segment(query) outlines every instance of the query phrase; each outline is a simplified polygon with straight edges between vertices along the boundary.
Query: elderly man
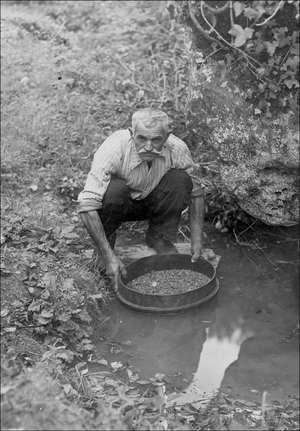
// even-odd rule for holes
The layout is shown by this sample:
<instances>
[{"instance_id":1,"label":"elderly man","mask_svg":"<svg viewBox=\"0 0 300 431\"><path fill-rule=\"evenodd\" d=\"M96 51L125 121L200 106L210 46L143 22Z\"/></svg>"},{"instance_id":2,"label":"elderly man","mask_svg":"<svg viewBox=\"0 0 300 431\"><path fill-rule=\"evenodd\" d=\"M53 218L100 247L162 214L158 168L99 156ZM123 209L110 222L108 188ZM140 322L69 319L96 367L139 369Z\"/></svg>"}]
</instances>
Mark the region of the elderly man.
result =
<instances>
[{"instance_id":1,"label":"elderly man","mask_svg":"<svg viewBox=\"0 0 300 431\"><path fill-rule=\"evenodd\" d=\"M189 206L190 216L192 262L196 262L200 255L207 259L215 257L213 252L203 249L204 199L202 186L189 150L185 143L171 133L171 121L163 111L145 107L132 115L132 128L118 131L107 138L95 153L91 169L88 175L84 189L78 196L79 206L78 210L82 221L105 261L107 273L112 279L114 289L118 290L118 277L120 273L126 275L124 264L113 252L117 230L123 222L149 219L149 225L146 232L145 243L159 254L178 253L173 243L177 233L182 211Z\"/></svg>"}]
</instances>

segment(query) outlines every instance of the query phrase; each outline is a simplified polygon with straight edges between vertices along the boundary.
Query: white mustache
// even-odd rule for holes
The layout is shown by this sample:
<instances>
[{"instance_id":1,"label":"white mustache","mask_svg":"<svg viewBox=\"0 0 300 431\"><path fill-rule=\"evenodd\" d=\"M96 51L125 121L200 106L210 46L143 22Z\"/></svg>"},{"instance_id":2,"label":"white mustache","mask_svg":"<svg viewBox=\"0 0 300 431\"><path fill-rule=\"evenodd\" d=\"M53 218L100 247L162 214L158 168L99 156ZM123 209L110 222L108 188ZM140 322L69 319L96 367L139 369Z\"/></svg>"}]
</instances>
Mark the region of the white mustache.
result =
<instances>
[{"instance_id":1,"label":"white mustache","mask_svg":"<svg viewBox=\"0 0 300 431\"><path fill-rule=\"evenodd\" d=\"M150 151L141 150L137 152L139 153L137 154L154 154L159 155L160 153L160 152L154 149Z\"/></svg>"}]
</instances>

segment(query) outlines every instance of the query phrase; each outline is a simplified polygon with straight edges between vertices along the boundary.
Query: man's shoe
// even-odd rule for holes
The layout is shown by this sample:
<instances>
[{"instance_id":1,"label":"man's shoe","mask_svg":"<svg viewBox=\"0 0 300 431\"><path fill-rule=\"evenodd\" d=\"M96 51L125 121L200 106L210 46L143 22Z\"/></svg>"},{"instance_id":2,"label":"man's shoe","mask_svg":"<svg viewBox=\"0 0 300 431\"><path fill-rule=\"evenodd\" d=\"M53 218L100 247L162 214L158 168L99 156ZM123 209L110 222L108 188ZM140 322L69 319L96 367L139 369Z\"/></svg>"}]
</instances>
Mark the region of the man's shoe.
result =
<instances>
[{"instance_id":1,"label":"man's shoe","mask_svg":"<svg viewBox=\"0 0 300 431\"><path fill-rule=\"evenodd\" d=\"M154 248L157 254L173 254L178 253L178 251L171 241L166 240L162 237L156 234L157 235L151 235L147 230L145 240L147 246L151 248Z\"/></svg>"}]
</instances>

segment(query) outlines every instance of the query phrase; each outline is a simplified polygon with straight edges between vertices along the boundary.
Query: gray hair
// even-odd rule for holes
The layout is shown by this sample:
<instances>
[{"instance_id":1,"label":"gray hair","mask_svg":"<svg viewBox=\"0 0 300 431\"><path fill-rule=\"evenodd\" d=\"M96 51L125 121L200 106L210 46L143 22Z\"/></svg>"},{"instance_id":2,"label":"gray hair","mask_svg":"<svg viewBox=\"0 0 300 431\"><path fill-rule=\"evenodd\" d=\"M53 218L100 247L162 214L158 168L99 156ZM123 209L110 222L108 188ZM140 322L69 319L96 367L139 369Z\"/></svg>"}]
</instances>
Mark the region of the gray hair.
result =
<instances>
[{"instance_id":1,"label":"gray hair","mask_svg":"<svg viewBox=\"0 0 300 431\"><path fill-rule=\"evenodd\" d=\"M154 126L160 121L163 131L167 134L172 131L172 122L168 115L162 111L157 109L151 108L144 108L134 113L132 117L132 129L134 133L139 121L142 121L144 126L147 128L150 128Z\"/></svg>"}]
</instances>

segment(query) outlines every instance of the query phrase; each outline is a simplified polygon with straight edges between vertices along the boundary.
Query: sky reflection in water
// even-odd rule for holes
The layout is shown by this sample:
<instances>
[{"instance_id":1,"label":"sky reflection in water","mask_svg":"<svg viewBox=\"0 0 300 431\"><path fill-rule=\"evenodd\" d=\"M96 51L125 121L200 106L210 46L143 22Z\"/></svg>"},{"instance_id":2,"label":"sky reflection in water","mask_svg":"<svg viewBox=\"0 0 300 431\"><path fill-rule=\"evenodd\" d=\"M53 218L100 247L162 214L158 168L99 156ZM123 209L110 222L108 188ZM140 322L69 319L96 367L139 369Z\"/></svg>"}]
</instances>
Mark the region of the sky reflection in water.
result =
<instances>
[{"instance_id":1,"label":"sky reflection in water","mask_svg":"<svg viewBox=\"0 0 300 431\"><path fill-rule=\"evenodd\" d=\"M220 337L220 333L214 327L206 328L207 337L200 355L198 367L194 375L193 382L187 387L183 393L178 396L170 397L170 404L177 403L177 404L191 402L196 402L203 399L207 400L214 396L221 385L227 368L231 364L238 359L240 348L243 342L254 335L254 332L242 328L244 320L240 318L239 322L241 326L236 328L231 332L230 336Z\"/></svg>"}]
</instances>

